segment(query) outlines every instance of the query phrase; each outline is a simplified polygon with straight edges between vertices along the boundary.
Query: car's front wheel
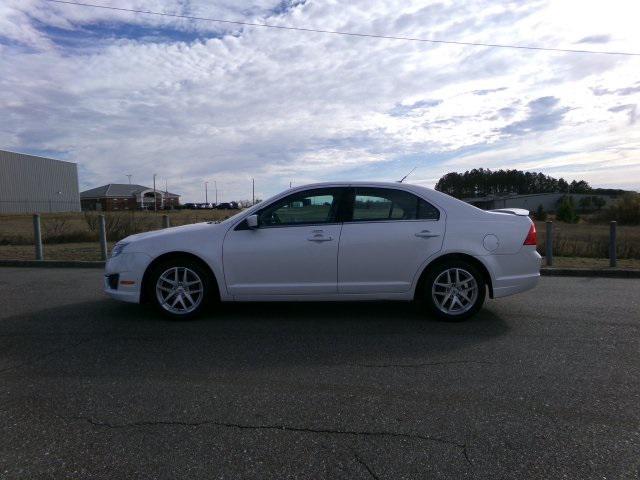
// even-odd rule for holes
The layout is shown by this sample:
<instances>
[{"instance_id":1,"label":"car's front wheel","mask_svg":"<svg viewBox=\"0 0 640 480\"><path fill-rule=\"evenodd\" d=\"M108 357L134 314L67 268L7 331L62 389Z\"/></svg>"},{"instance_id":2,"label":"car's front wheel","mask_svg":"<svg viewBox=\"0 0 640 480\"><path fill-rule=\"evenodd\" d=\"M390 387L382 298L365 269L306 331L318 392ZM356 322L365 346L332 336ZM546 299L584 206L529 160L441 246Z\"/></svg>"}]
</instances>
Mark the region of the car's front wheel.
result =
<instances>
[{"instance_id":1,"label":"car's front wheel","mask_svg":"<svg viewBox=\"0 0 640 480\"><path fill-rule=\"evenodd\" d=\"M438 318L448 321L460 321L468 318L476 313L482 306L485 298L486 288L484 277L480 271L472 264L461 260L456 260L442 263L431 269L424 283L423 297L430 309Z\"/></svg>"},{"instance_id":2,"label":"car's front wheel","mask_svg":"<svg viewBox=\"0 0 640 480\"><path fill-rule=\"evenodd\" d=\"M200 264L188 258L177 257L162 262L156 266L151 273L148 284L147 296L161 312L175 319L189 319L199 314L207 304L211 294L211 281L209 272Z\"/></svg>"}]
</instances>

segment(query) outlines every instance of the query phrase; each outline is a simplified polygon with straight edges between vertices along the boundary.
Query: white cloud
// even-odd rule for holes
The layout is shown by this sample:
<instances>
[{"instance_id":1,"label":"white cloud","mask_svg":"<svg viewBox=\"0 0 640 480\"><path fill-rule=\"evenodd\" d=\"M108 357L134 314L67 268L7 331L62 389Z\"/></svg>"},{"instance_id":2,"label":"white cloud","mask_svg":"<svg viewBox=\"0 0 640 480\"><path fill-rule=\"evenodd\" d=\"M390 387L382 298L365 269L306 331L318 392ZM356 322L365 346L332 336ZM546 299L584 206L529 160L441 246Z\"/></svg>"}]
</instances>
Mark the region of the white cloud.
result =
<instances>
[{"instance_id":1,"label":"white cloud","mask_svg":"<svg viewBox=\"0 0 640 480\"><path fill-rule=\"evenodd\" d=\"M446 162L427 160L412 178L430 184L449 169L516 166L584 178L591 182L640 188L640 177L630 179L628 171L637 172L640 137L628 114L640 100L637 87L640 58L593 56L425 44L251 28L226 27L216 24L52 4L34 0L11 0L0 8L0 148L58 153L81 164L82 187L125 180L130 172L136 182L149 183L153 172L169 180L169 188L197 200L204 180L218 180L227 199L249 197L251 176L256 178L260 197L296 182L339 178L361 168L384 179L406 168L401 158L415 156L431 159L472 148L474 152ZM590 36L600 42L586 47L626 50L640 43L640 35L630 17L640 12L628 2L604 6L599 2L549 2L450 2L432 4L365 0L348 2L312 1L282 10L278 1L231 2L120 0L114 6L329 29L472 41L569 47Z\"/></svg>"}]
</instances>

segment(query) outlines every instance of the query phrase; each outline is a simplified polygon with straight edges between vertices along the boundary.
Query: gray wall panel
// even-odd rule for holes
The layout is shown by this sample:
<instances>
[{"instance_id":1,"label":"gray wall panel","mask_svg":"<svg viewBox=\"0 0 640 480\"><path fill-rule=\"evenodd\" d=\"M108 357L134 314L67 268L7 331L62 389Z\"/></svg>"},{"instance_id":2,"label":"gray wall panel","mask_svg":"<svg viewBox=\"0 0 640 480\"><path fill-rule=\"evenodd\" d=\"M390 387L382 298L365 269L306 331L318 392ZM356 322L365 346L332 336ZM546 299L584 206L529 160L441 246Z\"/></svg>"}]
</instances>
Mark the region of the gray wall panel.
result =
<instances>
[{"instance_id":1,"label":"gray wall panel","mask_svg":"<svg viewBox=\"0 0 640 480\"><path fill-rule=\"evenodd\" d=\"M80 206L77 165L74 163L0 150L0 213L40 213L55 212L80 211Z\"/></svg>"},{"instance_id":2,"label":"gray wall panel","mask_svg":"<svg viewBox=\"0 0 640 480\"><path fill-rule=\"evenodd\" d=\"M577 208L581 199L587 197L597 196L605 200L605 206L608 206L616 202L617 197L612 195L600 195L596 193L590 194L575 194L553 193L541 194L516 195L509 197L501 197L481 199L476 198L470 199L462 199L485 209L514 208L526 209L534 213L541 204L546 212L553 212L557 210L559 200L564 196L567 195L572 197Z\"/></svg>"}]
</instances>

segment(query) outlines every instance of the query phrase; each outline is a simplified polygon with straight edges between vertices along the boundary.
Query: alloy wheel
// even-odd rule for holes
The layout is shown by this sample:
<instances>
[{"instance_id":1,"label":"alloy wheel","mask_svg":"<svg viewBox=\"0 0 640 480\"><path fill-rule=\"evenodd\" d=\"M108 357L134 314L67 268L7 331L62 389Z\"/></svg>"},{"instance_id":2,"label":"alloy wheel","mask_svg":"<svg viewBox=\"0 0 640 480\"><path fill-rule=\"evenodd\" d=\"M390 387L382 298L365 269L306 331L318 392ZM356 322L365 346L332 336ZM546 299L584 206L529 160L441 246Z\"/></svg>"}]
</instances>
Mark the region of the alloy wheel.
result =
<instances>
[{"instance_id":1,"label":"alloy wheel","mask_svg":"<svg viewBox=\"0 0 640 480\"><path fill-rule=\"evenodd\" d=\"M478 297L479 290L477 281L473 275L465 269L459 268L450 268L441 272L436 278L432 286L432 296L435 306L442 312L448 315L460 315L470 310L474 305Z\"/></svg>"},{"instance_id":2,"label":"alloy wheel","mask_svg":"<svg viewBox=\"0 0 640 480\"><path fill-rule=\"evenodd\" d=\"M156 296L159 303L165 310L173 314L180 315L186 315L196 310L203 300L203 295L204 291L203 282L199 275L192 269L185 267L173 267L164 271L158 278L156 285Z\"/></svg>"}]
</instances>

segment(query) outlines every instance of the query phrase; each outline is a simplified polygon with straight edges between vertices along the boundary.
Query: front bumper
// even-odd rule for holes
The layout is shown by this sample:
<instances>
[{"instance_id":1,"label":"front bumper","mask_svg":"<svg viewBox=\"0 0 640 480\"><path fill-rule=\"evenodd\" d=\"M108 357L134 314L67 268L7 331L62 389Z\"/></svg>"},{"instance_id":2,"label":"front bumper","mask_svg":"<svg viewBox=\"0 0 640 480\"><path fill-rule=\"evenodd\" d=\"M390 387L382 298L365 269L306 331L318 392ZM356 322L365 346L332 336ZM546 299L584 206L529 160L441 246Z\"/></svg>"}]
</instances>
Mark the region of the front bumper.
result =
<instances>
[{"instance_id":1,"label":"front bumper","mask_svg":"<svg viewBox=\"0 0 640 480\"><path fill-rule=\"evenodd\" d=\"M139 303L141 296L142 280L146 269L151 261L151 257L143 253L122 253L114 257L110 258L105 265L104 288L104 292L112 298L126 302Z\"/></svg>"}]
</instances>

